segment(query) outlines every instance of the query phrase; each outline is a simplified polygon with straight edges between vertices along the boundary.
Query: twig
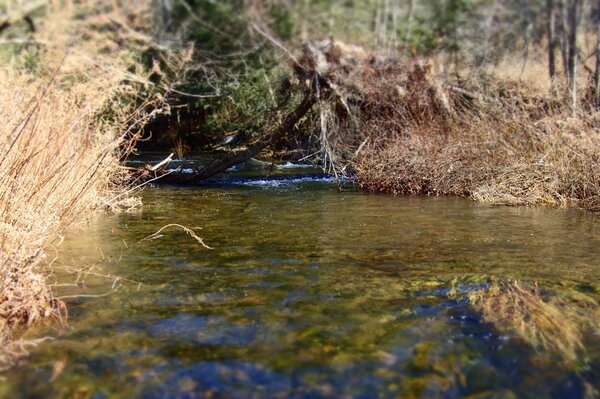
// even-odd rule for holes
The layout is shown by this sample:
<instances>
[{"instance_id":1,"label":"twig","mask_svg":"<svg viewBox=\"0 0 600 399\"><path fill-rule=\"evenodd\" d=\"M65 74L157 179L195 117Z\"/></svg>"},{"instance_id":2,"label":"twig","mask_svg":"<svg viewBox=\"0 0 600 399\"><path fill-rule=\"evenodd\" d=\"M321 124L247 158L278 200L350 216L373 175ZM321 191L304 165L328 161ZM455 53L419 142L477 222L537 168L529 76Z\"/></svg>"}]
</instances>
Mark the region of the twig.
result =
<instances>
[{"instance_id":1,"label":"twig","mask_svg":"<svg viewBox=\"0 0 600 399\"><path fill-rule=\"evenodd\" d=\"M109 296L115 292L115 290L110 291L103 294L90 294L70 295L58 297L58 299L62 300L66 299L85 298L97 298Z\"/></svg>"},{"instance_id":2,"label":"twig","mask_svg":"<svg viewBox=\"0 0 600 399\"><path fill-rule=\"evenodd\" d=\"M171 87L169 87L165 89L167 90L184 96L196 98L215 98L222 97L222 94L218 93L201 95L202 94L195 94L182 91L175 89Z\"/></svg>"},{"instance_id":3,"label":"twig","mask_svg":"<svg viewBox=\"0 0 600 399\"><path fill-rule=\"evenodd\" d=\"M305 69L304 67L292 53L276 39L272 36L260 29L255 23L251 23L251 27L258 33L264 37L273 44L285 52L287 56L291 59L294 64L303 70Z\"/></svg>"},{"instance_id":4,"label":"twig","mask_svg":"<svg viewBox=\"0 0 600 399\"><path fill-rule=\"evenodd\" d=\"M150 171L155 171L165 165L171 162L173 157L174 153L170 153L170 155L163 160L157 164L149 168Z\"/></svg>"},{"instance_id":5,"label":"twig","mask_svg":"<svg viewBox=\"0 0 600 399\"><path fill-rule=\"evenodd\" d=\"M22 38L15 38L13 39L4 39L0 40L0 45L21 44L30 44L47 45L51 44L51 43L45 40Z\"/></svg>"},{"instance_id":6,"label":"twig","mask_svg":"<svg viewBox=\"0 0 600 399\"><path fill-rule=\"evenodd\" d=\"M139 241L141 242L158 238L162 237L161 232L170 227L177 227L182 229L189 235L193 238L200 244L207 249L213 249L204 243L203 239L196 235L196 233L191 229L179 224L167 224L160 229L156 232L145 238Z\"/></svg>"}]
</instances>

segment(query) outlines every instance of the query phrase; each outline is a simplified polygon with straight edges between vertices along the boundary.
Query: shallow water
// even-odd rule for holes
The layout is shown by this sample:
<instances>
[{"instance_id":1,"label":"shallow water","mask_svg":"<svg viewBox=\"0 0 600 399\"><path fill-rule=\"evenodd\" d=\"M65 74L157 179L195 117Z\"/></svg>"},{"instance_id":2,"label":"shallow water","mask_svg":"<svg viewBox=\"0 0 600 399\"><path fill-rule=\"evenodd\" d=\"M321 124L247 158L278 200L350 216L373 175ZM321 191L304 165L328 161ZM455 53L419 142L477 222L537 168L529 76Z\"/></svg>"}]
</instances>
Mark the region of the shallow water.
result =
<instances>
[{"instance_id":1,"label":"shallow water","mask_svg":"<svg viewBox=\"0 0 600 399\"><path fill-rule=\"evenodd\" d=\"M144 208L138 213L99 217L85 230L73 232L63 245L59 263L79 266L96 264L103 274L114 274L130 280L108 296L70 298L70 326L55 340L37 347L27 365L10 371L0 389L5 397L243 397L348 397L369 398L410 397L583 397L600 385L600 338L586 337L587 350L578 365L568 365L553 353L540 353L485 321L462 299L449 299L451 279L493 275L535 281L548 285L566 284L593 295L600 289L600 243L597 219L587 214L553 209L491 207L456 198L407 198L365 194L338 187L322 176L244 179L237 176L198 188L149 188L143 192ZM55 287L59 295L90 295L110 292L114 280L88 275L81 287ZM195 240L176 228L165 230L161 238L139 242L170 222L192 227L213 249L203 249Z\"/></svg>"}]
</instances>

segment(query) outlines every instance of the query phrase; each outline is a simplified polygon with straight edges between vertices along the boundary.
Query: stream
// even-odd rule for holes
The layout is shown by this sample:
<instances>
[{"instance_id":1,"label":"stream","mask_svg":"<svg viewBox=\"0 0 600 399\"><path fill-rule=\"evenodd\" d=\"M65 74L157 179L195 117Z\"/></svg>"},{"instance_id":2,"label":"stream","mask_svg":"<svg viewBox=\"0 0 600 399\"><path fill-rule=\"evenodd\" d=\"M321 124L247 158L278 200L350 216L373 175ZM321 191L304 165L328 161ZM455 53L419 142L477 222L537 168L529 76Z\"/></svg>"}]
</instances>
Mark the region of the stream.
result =
<instances>
[{"instance_id":1,"label":"stream","mask_svg":"<svg viewBox=\"0 0 600 399\"><path fill-rule=\"evenodd\" d=\"M47 328L34 334L57 336L34 349L27 363L8 372L0 388L2 397L179 398L331 398L454 397L493 398L531 397L588 398L600 384L600 336L586 336L586 349L577 365L568 364L554 353L537 350L486 320L465 300L448 295L452 279L474 280L478 275L511 278L550 285L567 284L596 297L600 291L600 226L595 216L561 209L494 207L459 198L401 197L364 194L313 169L288 165L275 171L235 171L208 184L194 187L150 187L141 192L144 207L132 213L100 216L84 228L73 229L62 246L57 265L94 268L75 286L56 286L55 292L69 303L69 324L61 333ZM212 249L205 248L179 228L172 226L153 239L141 241L167 224L181 224L193 229ZM76 276L57 269L60 283L75 281Z\"/></svg>"}]
</instances>

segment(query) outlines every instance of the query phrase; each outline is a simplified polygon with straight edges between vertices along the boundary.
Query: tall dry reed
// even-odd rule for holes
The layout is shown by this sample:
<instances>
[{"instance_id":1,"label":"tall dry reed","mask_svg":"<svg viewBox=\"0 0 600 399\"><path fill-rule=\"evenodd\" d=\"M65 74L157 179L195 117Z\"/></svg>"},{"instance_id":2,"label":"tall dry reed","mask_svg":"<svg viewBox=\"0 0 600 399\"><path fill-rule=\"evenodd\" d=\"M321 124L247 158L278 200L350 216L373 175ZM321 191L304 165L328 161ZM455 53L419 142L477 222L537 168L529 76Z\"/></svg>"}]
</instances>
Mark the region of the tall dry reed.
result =
<instances>
[{"instance_id":1,"label":"tall dry reed","mask_svg":"<svg viewBox=\"0 0 600 399\"><path fill-rule=\"evenodd\" d=\"M65 321L66 309L61 300L55 297L47 283L54 254L65 228L74 222L82 220L98 209L119 209L121 201L127 197L126 172L119 164L119 159L138 129L162 101L162 97L151 90L151 86L135 62L136 49L148 45L146 37L138 30L150 25L143 1L128 2L128 8L111 9L100 2L88 2L88 8L47 10L41 29L29 47L14 53L2 53L6 61L0 68L0 346L0 369L7 366L26 351L26 343L19 340L20 333L33 324L50 320Z\"/></svg>"}]
</instances>

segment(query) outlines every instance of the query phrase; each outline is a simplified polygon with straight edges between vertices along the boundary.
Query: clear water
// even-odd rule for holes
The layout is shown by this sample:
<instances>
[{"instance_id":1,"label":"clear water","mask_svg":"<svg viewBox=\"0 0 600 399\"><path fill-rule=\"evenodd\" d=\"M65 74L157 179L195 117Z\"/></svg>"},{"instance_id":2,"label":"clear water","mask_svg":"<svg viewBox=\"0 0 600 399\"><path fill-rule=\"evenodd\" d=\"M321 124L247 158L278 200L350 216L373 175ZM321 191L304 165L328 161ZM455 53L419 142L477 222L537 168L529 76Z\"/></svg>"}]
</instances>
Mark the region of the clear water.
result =
<instances>
[{"instance_id":1,"label":"clear water","mask_svg":"<svg viewBox=\"0 0 600 399\"><path fill-rule=\"evenodd\" d=\"M25 365L9 372L0 387L0 394L7 397L136 397L279 398L504 397L586 397L600 384L600 338L586 337L586 352L578 366L568 365L552 353L539 352L487 322L464 300L448 298L451 279L488 274L537 281L548 286L569 284L594 296L600 289L600 244L598 219L588 214L552 209L492 207L457 198L407 198L364 194L348 189L341 190L321 177L297 178L231 178L203 188L151 188L143 191L144 208L137 213L98 217L86 230L72 232L63 245L60 264L82 266L95 264L105 274L114 274L143 284L125 283L109 296L71 298L69 326L55 340L39 345ZM88 275L81 287L55 287L59 295L89 295L110 292L113 280ZM179 229L168 229L156 240L139 242L170 222L192 227L213 249L208 251ZM62 282L74 279L59 272Z\"/></svg>"}]
</instances>

